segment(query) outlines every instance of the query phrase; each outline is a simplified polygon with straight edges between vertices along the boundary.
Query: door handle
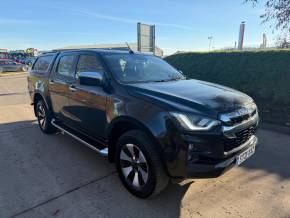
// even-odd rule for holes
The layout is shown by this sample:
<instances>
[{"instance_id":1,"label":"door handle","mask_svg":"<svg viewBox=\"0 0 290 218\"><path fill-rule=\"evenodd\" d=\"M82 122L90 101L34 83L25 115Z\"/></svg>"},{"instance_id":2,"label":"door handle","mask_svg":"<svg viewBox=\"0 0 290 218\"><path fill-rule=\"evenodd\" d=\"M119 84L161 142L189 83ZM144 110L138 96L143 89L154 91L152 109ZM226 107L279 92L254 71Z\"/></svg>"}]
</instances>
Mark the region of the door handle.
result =
<instances>
[{"instance_id":1,"label":"door handle","mask_svg":"<svg viewBox=\"0 0 290 218\"><path fill-rule=\"evenodd\" d=\"M70 85L69 88L69 90L73 92L77 91L77 90L74 85Z\"/></svg>"}]
</instances>

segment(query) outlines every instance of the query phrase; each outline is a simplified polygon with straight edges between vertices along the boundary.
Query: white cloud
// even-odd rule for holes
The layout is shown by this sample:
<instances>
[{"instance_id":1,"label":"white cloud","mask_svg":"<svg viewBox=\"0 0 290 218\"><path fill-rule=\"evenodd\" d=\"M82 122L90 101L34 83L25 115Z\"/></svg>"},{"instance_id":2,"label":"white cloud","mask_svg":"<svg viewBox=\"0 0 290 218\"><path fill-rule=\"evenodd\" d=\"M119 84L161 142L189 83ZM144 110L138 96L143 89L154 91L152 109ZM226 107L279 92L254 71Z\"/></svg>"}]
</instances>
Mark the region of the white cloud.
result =
<instances>
[{"instance_id":1,"label":"white cloud","mask_svg":"<svg viewBox=\"0 0 290 218\"><path fill-rule=\"evenodd\" d=\"M78 11L80 14L99 19L113 21L123 23L131 24L135 24L142 21L135 19L131 19L120 17L108 15L101 14L93 12L86 10L82 10ZM189 26L182 25L171 23L166 23L150 21L144 21L144 20L141 22L152 24L159 26L163 26L173 28L187 30L193 30L193 28Z\"/></svg>"},{"instance_id":2,"label":"white cloud","mask_svg":"<svg viewBox=\"0 0 290 218\"><path fill-rule=\"evenodd\" d=\"M132 24L138 22L135 20L129 19L118 17L105 15L92 12L84 10L78 12L82 13L81 14L96 18L102 19L105 20L115 21L119 22Z\"/></svg>"}]
</instances>

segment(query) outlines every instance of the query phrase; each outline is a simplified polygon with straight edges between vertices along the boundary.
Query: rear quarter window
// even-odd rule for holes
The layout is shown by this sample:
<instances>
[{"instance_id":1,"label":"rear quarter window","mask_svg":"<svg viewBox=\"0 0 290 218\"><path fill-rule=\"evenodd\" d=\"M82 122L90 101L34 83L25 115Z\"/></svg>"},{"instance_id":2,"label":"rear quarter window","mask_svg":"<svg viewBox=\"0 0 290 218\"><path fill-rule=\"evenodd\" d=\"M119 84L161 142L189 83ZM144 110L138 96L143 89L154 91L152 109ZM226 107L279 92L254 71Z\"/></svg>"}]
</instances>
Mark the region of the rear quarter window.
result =
<instances>
[{"instance_id":1,"label":"rear quarter window","mask_svg":"<svg viewBox=\"0 0 290 218\"><path fill-rule=\"evenodd\" d=\"M47 71L49 66L52 61L53 57L53 55L49 55L47 56L43 56L38 58L35 62L32 68L32 70L41 71Z\"/></svg>"}]
</instances>

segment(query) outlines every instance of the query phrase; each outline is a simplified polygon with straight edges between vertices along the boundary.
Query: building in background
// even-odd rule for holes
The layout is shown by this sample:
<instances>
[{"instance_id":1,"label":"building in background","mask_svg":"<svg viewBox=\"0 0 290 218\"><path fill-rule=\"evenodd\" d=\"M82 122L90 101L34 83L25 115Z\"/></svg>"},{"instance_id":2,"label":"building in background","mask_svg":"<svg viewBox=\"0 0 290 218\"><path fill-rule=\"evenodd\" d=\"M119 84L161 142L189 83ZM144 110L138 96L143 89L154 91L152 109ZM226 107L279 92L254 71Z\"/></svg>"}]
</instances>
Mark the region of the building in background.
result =
<instances>
[{"instance_id":1,"label":"building in background","mask_svg":"<svg viewBox=\"0 0 290 218\"><path fill-rule=\"evenodd\" d=\"M67 46L62 48L54 49L53 51L73 50L76 49L103 49L122 50L128 50L128 45L127 47L126 43L122 43L124 44L102 44L84 45L77 45ZM155 47L155 55L161 57L163 57L163 50L156 46ZM138 51L138 47L137 43L129 43L130 48L134 51ZM145 51L144 53L146 53Z\"/></svg>"},{"instance_id":2,"label":"building in background","mask_svg":"<svg viewBox=\"0 0 290 218\"><path fill-rule=\"evenodd\" d=\"M8 50L6 49L1 49L0 47L0 59L7 59L8 57Z\"/></svg>"}]
</instances>

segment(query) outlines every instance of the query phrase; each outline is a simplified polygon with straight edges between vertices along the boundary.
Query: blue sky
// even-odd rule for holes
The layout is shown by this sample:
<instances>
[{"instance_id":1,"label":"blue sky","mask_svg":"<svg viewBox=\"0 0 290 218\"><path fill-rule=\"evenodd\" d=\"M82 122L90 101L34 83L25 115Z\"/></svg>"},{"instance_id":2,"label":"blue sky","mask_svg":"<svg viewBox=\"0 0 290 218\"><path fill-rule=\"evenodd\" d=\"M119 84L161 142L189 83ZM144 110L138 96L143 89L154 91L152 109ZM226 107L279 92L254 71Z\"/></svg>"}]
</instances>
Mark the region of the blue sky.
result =
<instances>
[{"instance_id":1,"label":"blue sky","mask_svg":"<svg viewBox=\"0 0 290 218\"><path fill-rule=\"evenodd\" d=\"M259 45L262 41L262 34L266 32L269 43L274 43L275 36L267 24L262 25L259 16L263 11L263 4L254 8L249 4L243 4L243 0L145 0L141 1L125 0L119 1L108 0L104 1L88 0L16 0L1 1L0 26L0 48L17 49L23 49L29 47L33 47L43 50L51 49L69 45L136 42L136 22L143 22L156 25L156 44L164 50L167 55L178 50L208 50L208 36L213 35L213 48L219 48L233 46L238 37L239 25L241 21L246 21L245 45Z\"/></svg>"}]
</instances>

